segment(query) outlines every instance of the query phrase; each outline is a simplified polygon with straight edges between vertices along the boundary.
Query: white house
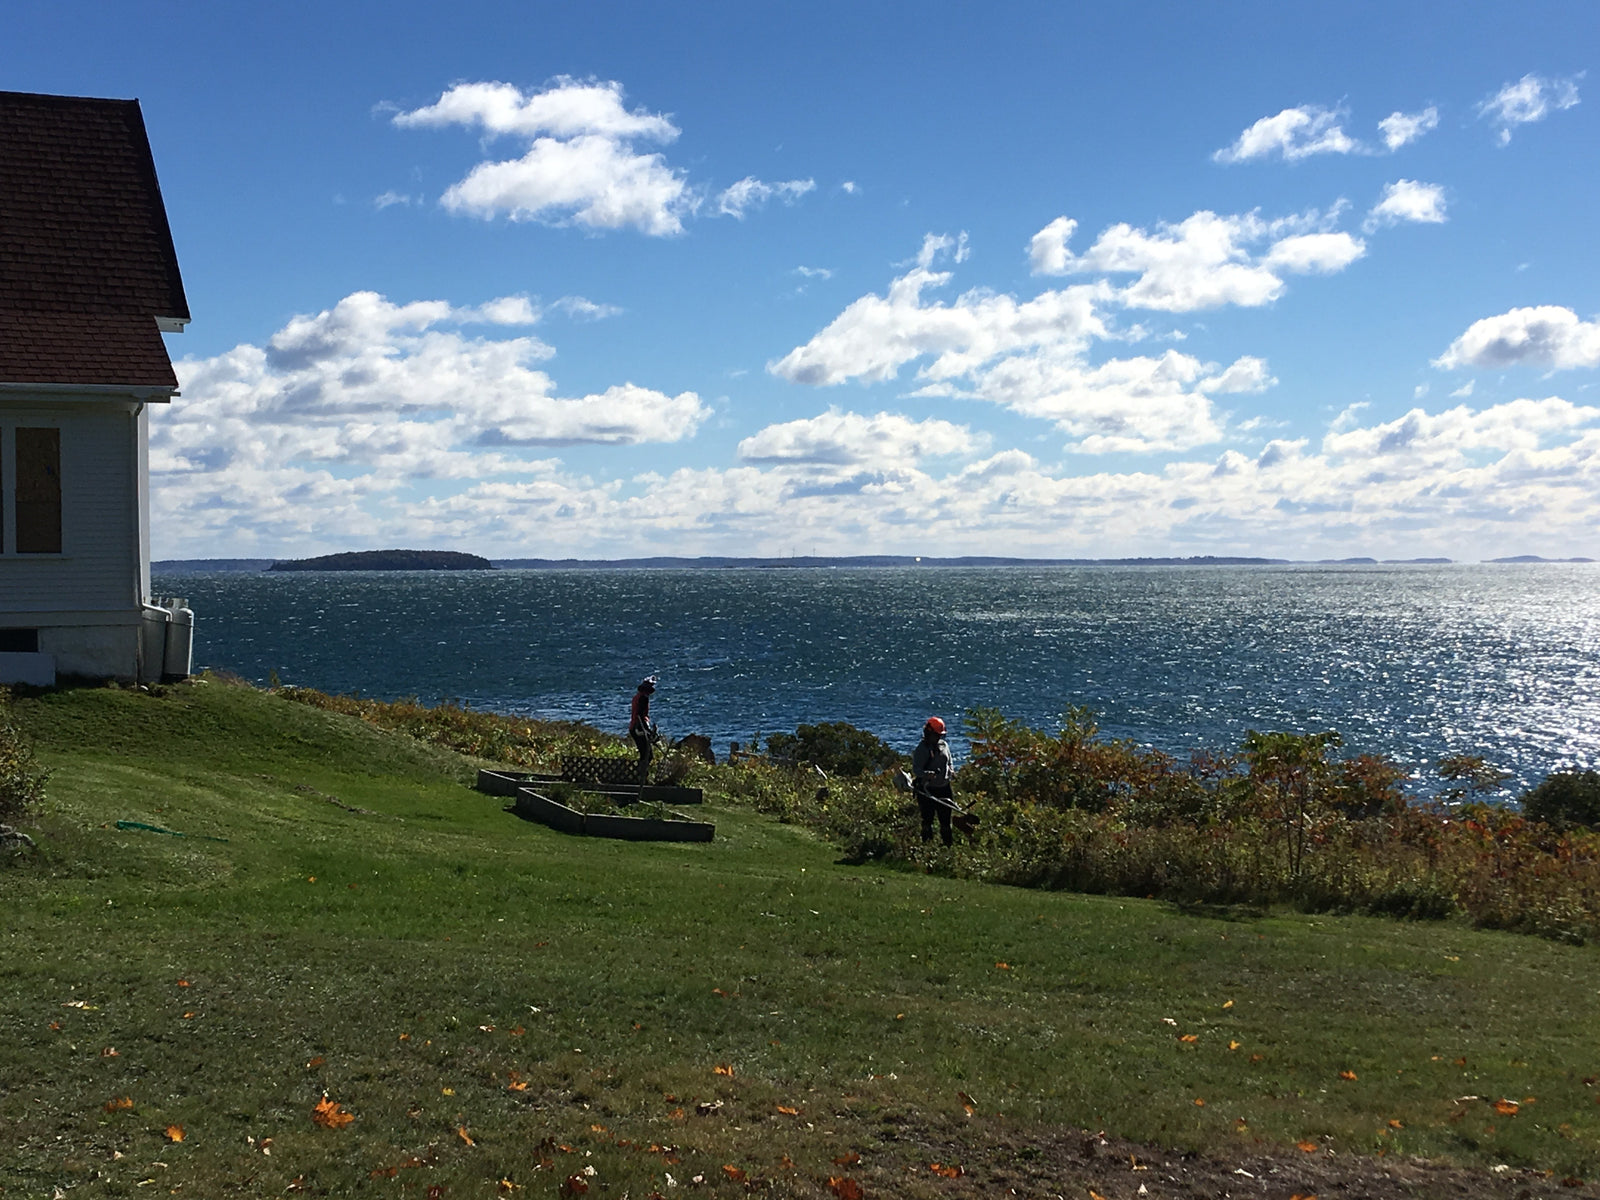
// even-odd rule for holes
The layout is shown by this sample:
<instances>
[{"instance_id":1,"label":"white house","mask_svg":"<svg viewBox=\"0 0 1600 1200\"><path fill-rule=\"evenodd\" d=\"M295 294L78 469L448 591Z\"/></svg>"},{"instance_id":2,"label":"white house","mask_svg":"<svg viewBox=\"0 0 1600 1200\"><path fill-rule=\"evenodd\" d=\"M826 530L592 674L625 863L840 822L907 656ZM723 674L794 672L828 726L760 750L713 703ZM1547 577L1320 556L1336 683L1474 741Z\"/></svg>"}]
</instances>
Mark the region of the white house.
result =
<instances>
[{"instance_id":1,"label":"white house","mask_svg":"<svg viewBox=\"0 0 1600 1200\"><path fill-rule=\"evenodd\" d=\"M190 315L139 104L129 101L0 92L0 682L54 683L58 675L149 681L189 673L189 612L151 604L147 435L148 405L169 402L178 386L161 334L181 331Z\"/></svg>"}]
</instances>

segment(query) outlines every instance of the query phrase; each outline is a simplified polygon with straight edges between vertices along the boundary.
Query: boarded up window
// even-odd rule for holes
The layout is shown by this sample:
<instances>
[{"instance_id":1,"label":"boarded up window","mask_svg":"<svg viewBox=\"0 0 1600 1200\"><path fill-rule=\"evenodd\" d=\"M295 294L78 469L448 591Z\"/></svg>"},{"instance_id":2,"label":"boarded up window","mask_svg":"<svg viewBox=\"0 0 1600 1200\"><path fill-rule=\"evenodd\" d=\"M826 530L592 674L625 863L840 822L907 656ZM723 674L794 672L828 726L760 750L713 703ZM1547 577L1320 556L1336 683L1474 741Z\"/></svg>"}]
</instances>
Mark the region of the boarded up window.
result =
<instances>
[{"instance_id":1,"label":"boarded up window","mask_svg":"<svg viewBox=\"0 0 1600 1200\"><path fill-rule=\"evenodd\" d=\"M62 549L62 499L60 475L60 430L56 428L17 428L16 436L15 505L17 553L60 553Z\"/></svg>"}]
</instances>

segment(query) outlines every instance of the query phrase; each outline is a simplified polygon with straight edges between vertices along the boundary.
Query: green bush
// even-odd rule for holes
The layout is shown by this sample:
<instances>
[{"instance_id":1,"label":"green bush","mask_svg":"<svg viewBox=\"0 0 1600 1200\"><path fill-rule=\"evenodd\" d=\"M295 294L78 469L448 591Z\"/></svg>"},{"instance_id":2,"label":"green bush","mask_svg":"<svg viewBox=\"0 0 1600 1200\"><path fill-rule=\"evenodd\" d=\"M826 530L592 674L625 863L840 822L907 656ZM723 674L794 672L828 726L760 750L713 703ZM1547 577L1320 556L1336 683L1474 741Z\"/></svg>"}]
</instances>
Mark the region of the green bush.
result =
<instances>
[{"instance_id":1,"label":"green bush","mask_svg":"<svg viewBox=\"0 0 1600 1200\"><path fill-rule=\"evenodd\" d=\"M1522 810L1526 817L1560 828L1582 825L1600 830L1600 771L1592 770L1553 773L1522 797Z\"/></svg>"},{"instance_id":2,"label":"green bush","mask_svg":"<svg viewBox=\"0 0 1600 1200\"><path fill-rule=\"evenodd\" d=\"M42 802L49 772L38 766L31 748L4 711L0 709L0 824L20 819Z\"/></svg>"},{"instance_id":3,"label":"green bush","mask_svg":"<svg viewBox=\"0 0 1600 1200\"><path fill-rule=\"evenodd\" d=\"M856 776L875 773L898 765L901 757L894 749L875 735L843 721L799 725L795 734L774 734L767 738L767 752L771 757L793 763L808 762L833 775Z\"/></svg>"}]
</instances>

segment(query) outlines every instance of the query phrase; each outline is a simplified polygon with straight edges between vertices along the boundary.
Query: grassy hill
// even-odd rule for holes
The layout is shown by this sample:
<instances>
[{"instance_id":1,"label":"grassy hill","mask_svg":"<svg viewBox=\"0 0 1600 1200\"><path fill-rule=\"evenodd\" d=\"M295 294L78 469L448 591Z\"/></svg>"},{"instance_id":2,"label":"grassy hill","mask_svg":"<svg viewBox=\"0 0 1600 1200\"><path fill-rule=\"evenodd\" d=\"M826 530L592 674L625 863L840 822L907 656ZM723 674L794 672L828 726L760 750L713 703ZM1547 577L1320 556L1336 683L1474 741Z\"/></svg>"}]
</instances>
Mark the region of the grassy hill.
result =
<instances>
[{"instance_id":1,"label":"grassy hill","mask_svg":"<svg viewBox=\"0 0 1600 1200\"><path fill-rule=\"evenodd\" d=\"M16 700L13 714L53 773L34 851L1 864L0 1193L142 1195L141 1185L179 1194L634 1195L683 1191L781 1196L1146 1195L1282 1194L1594 1194L1575 1181L1600 1172L1600 951L1457 925L1358 918L1188 913L1154 902L1008 889L838 861L838 852L799 829L707 795L714 844L631 844L570 838L518 820L469 787L475 762L397 734L242 686L211 679L158 692L81 688ZM190 835L116 827L121 819Z\"/></svg>"}]
</instances>

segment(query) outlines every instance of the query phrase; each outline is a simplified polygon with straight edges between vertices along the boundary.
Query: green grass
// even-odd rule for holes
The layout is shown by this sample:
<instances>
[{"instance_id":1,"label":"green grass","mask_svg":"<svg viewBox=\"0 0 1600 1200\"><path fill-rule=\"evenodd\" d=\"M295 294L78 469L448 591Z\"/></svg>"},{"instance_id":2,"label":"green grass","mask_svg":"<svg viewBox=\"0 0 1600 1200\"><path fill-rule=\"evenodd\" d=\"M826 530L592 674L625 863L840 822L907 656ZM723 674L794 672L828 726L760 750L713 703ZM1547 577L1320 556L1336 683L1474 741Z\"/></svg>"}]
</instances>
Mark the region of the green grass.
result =
<instances>
[{"instance_id":1,"label":"green grass","mask_svg":"<svg viewBox=\"0 0 1600 1200\"><path fill-rule=\"evenodd\" d=\"M952 1194L929 1161L996 1170L1066 1126L1221 1154L1266 1144L1531 1166L1577 1176L1600 1174L1600 950L1446 924L1278 914L1234 920L1146 901L1008 889L879 867L849 867L811 834L706 796L718 838L710 846L576 840L518 820L468 786L476 764L451 752L251 689L210 680L151 695L108 687L17 700L16 717L53 773L37 851L0 866L0 1188L8 1195L146 1195L141 1186L186 1195L317 1193L476 1196L550 1194L577 1172L594 1194L644 1196L703 1175L708 1193L745 1194L726 1164L775 1195L824 1195L828 1178L849 1174L880 1194ZM324 1093L356 1117L345 1129L317 1128L309 1114ZM117 830L121 818L227 841ZM1521 1102L1513 1117L1491 1109L1501 1097Z\"/></svg>"}]
</instances>

